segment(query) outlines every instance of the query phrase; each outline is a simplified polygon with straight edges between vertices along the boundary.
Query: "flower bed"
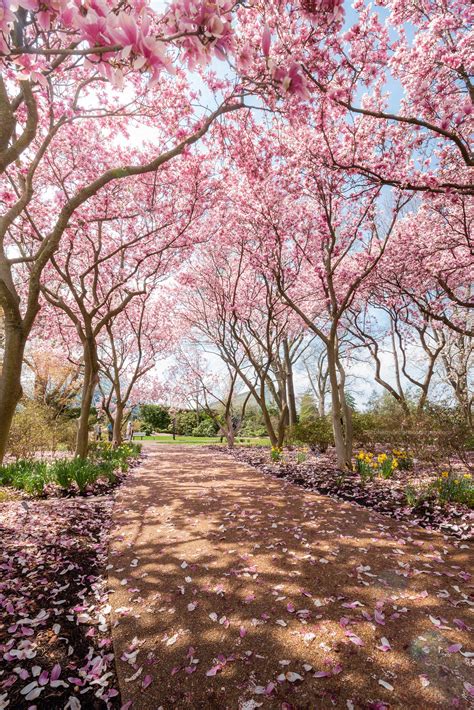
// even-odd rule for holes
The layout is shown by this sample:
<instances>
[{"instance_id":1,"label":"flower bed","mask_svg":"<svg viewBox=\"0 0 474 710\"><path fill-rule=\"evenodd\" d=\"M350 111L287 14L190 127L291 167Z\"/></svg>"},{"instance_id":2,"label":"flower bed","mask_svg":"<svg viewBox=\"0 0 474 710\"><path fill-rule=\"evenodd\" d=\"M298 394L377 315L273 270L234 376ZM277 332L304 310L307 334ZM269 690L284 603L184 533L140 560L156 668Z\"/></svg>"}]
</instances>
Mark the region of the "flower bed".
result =
<instances>
[{"instance_id":1,"label":"flower bed","mask_svg":"<svg viewBox=\"0 0 474 710\"><path fill-rule=\"evenodd\" d=\"M61 489L48 483L49 498L28 497L24 488L19 492L12 489L15 499L0 503L0 537L2 541L0 556L0 709L68 710L114 708L120 706L110 631L107 586L107 547L116 482L103 493L104 483L97 483L87 488L87 495L75 498L69 497L80 491L74 484L68 492L68 497L58 498L55 494Z\"/></svg>"},{"instance_id":2,"label":"flower bed","mask_svg":"<svg viewBox=\"0 0 474 710\"><path fill-rule=\"evenodd\" d=\"M141 448L139 444L126 443L114 448L109 444L98 444L91 447L90 454L87 459L72 458L61 458L52 461L42 460L26 460L22 459L0 466L0 487L9 487L18 491L22 491L31 496L40 496L64 494L73 495L78 493L83 495L88 491L102 492L120 481L120 474L127 472L129 461L139 455Z\"/></svg>"},{"instance_id":3,"label":"flower bed","mask_svg":"<svg viewBox=\"0 0 474 710\"><path fill-rule=\"evenodd\" d=\"M366 452L361 452L365 457L356 460L354 474L344 474L336 468L333 452L317 455L306 452L302 458L301 451L284 452L279 461L273 461L266 450L253 448L249 449L228 449L228 454L269 474L289 481L302 487L368 507L401 520L407 520L418 525L450 534L464 540L472 538L474 529L474 513L467 503L472 505L473 485L472 479L464 472L428 476L425 472L412 471L409 464L399 464L404 455L392 456L372 455L368 457ZM357 461L373 462L375 467L361 468ZM393 467L393 458L398 458L398 465Z\"/></svg>"}]
</instances>

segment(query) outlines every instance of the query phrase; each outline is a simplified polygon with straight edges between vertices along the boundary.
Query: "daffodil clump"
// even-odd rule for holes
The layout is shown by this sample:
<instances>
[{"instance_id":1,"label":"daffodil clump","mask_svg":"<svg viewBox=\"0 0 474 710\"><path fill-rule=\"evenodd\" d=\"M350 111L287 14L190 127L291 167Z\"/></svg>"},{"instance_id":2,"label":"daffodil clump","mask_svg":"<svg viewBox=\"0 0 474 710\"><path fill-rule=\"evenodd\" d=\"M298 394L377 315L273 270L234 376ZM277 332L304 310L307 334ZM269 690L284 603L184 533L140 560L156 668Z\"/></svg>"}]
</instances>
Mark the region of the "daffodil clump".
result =
<instances>
[{"instance_id":1,"label":"daffodil clump","mask_svg":"<svg viewBox=\"0 0 474 710\"><path fill-rule=\"evenodd\" d=\"M360 474L363 479L372 479L377 475L386 478L391 478L399 466L399 460L394 456L383 453L377 456L370 452L361 451L357 456L355 470Z\"/></svg>"},{"instance_id":2,"label":"daffodil clump","mask_svg":"<svg viewBox=\"0 0 474 710\"><path fill-rule=\"evenodd\" d=\"M443 471L437 479L435 485L439 499L441 503L452 502L457 502L462 503L474 509L474 482L471 474L459 474L447 471Z\"/></svg>"},{"instance_id":3,"label":"daffodil clump","mask_svg":"<svg viewBox=\"0 0 474 710\"><path fill-rule=\"evenodd\" d=\"M392 455L397 458L398 464L398 468L401 470L409 470L413 469L413 465L414 463L412 454L404 449L392 449Z\"/></svg>"},{"instance_id":4,"label":"daffodil clump","mask_svg":"<svg viewBox=\"0 0 474 710\"><path fill-rule=\"evenodd\" d=\"M282 460L282 451L283 451L281 447L273 446L272 446L270 454L272 462L278 462Z\"/></svg>"}]
</instances>

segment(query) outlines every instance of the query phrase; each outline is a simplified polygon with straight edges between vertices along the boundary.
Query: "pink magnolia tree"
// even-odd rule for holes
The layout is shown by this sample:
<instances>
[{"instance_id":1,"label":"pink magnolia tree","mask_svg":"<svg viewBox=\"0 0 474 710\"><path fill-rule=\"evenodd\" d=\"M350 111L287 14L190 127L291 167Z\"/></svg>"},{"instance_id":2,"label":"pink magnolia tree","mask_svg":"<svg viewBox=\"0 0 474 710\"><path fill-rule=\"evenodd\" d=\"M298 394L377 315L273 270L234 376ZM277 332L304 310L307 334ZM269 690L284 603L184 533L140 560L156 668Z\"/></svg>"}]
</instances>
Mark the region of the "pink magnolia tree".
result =
<instances>
[{"instance_id":1,"label":"pink magnolia tree","mask_svg":"<svg viewBox=\"0 0 474 710\"><path fill-rule=\"evenodd\" d=\"M226 224L234 225L228 211L235 213L235 220L246 235L245 250L254 268L259 270L280 298L283 305L293 311L310 333L319 338L325 347L331 396L331 408L338 463L342 469L352 469L352 433L351 412L346 399L346 375L341 356L340 342L346 327L348 310L363 308L370 293L371 277L382 260L404 208L410 202L410 196L396 190L385 206L382 185L373 183L365 177L329 167L318 151L321 139L305 129L296 134L275 129L273 132L253 126L249 132L241 131L233 156L237 167L232 191L227 190L224 197Z\"/></svg>"},{"instance_id":2,"label":"pink magnolia tree","mask_svg":"<svg viewBox=\"0 0 474 710\"><path fill-rule=\"evenodd\" d=\"M243 62L248 61L248 76L273 109L277 107L288 115L292 123L311 127L328 150L332 165L350 173L359 172L372 182L415 191L472 194L474 157L472 147L474 104L472 28L472 4L466 0L430 0L406 3L401 0L381 0L375 4L356 0L350 10L342 0L324 2L316 0L282 12L277 6L266 14L267 26L262 42L265 64L256 65L251 50L242 45ZM332 129L333 124L339 128L335 140ZM268 92L268 84L273 86L273 94Z\"/></svg>"},{"instance_id":3,"label":"pink magnolia tree","mask_svg":"<svg viewBox=\"0 0 474 710\"><path fill-rule=\"evenodd\" d=\"M282 302L275 285L256 265L246 247L248 233L243 223L226 209L221 213L228 216L224 227L221 223L217 229L222 239L215 238L181 276L177 310L184 330L188 329L190 338L216 353L227 367L242 381L261 411L272 445L281 447L288 426L296 412L293 378L293 368L304 348L304 328L300 319ZM211 213L209 223L217 226L218 212ZM276 409L276 416L272 415L272 408Z\"/></svg>"},{"instance_id":4,"label":"pink magnolia tree","mask_svg":"<svg viewBox=\"0 0 474 710\"><path fill-rule=\"evenodd\" d=\"M191 169L191 163L186 161L186 181L175 171L167 175L165 170L160 179L136 181L107 189L101 199L91 200L78 217L77 224L69 229L61 241L61 247L51 259L45 270L45 280L39 287L46 301L65 315L81 344L84 372L76 455L84 458L87 452L89 412L99 380L101 343L116 334L115 320L131 307L132 301L137 298L142 302L145 296L150 295L158 280L168 275L189 247L187 228L205 207L206 181L201 174L200 160L194 163L195 173ZM116 406L122 413L117 419L117 435L121 428L124 401L119 382L116 382ZM118 361L108 365L120 369ZM141 362L135 374L141 373ZM51 318L59 317L53 310ZM139 350L140 341L134 345Z\"/></svg>"},{"instance_id":5,"label":"pink magnolia tree","mask_svg":"<svg viewBox=\"0 0 474 710\"><path fill-rule=\"evenodd\" d=\"M134 298L117 317L109 320L105 326L105 334L98 347L99 377L98 387L102 395L102 405L113 425L113 441L116 446L122 442L124 424L130 417L134 408L141 402L159 398L163 393L163 387L154 371L158 362L170 353L173 342L173 327L162 310L158 290L149 288L146 294Z\"/></svg>"},{"instance_id":6,"label":"pink magnolia tree","mask_svg":"<svg viewBox=\"0 0 474 710\"><path fill-rule=\"evenodd\" d=\"M474 222L474 206L472 200L464 196L452 195L449 200L434 196L429 199L425 198L417 208L406 216L399 224L387 254L388 266L385 272L386 290L404 303L412 302L417 310L426 318L463 336L472 337L474 333L472 318L473 289L472 280L472 233Z\"/></svg>"},{"instance_id":7,"label":"pink magnolia tree","mask_svg":"<svg viewBox=\"0 0 474 710\"><path fill-rule=\"evenodd\" d=\"M109 184L138 175L152 174L200 140L219 116L242 107L242 86L235 94L232 82L218 81L209 73L209 86L216 91L217 109L206 113L192 106L196 95L187 90L185 74L189 66L204 66L213 56L231 52L234 34L240 30L232 23L237 8L225 1L210 6L177 1L165 13L157 13L145 2L120 3L97 1L82 6L70 1L38 3L34 0L19 3L2 0L0 13L0 301L5 323L5 344L0 386L0 460L3 456L12 415L21 393L21 364L26 343L39 310L40 283L44 269L58 248L77 211ZM169 78L160 73L166 68Z\"/></svg>"}]
</instances>

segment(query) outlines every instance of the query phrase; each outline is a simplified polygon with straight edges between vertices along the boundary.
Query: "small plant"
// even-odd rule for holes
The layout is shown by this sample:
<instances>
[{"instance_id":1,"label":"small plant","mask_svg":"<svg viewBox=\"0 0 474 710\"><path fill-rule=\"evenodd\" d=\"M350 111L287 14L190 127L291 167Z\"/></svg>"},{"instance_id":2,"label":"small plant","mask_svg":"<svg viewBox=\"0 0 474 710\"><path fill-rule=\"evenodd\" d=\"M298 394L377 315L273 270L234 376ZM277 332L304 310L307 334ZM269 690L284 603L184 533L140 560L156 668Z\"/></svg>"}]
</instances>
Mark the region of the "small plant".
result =
<instances>
[{"instance_id":1,"label":"small plant","mask_svg":"<svg viewBox=\"0 0 474 710\"><path fill-rule=\"evenodd\" d=\"M100 473L98 467L86 459L81 459L77 458L70 461L70 469L71 477L78 487L81 494L83 493L88 485L95 483Z\"/></svg>"},{"instance_id":2,"label":"small plant","mask_svg":"<svg viewBox=\"0 0 474 710\"><path fill-rule=\"evenodd\" d=\"M63 489L68 489L70 486L73 480L71 472L71 461L67 459L56 460L51 466L50 469L52 479L58 483Z\"/></svg>"},{"instance_id":3,"label":"small plant","mask_svg":"<svg viewBox=\"0 0 474 710\"><path fill-rule=\"evenodd\" d=\"M288 433L288 438L292 443L299 444L297 443L308 445L313 452L317 450L321 453L325 453L329 446L333 444L333 435L331 422L328 417L315 417L294 425L290 429Z\"/></svg>"},{"instance_id":4,"label":"small plant","mask_svg":"<svg viewBox=\"0 0 474 710\"><path fill-rule=\"evenodd\" d=\"M298 464L304 463L307 459L307 455L305 451L298 451L297 453L296 460Z\"/></svg>"},{"instance_id":5,"label":"small plant","mask_svg":"<svg viewBox=\"0 0 474 710\"><path fill-rule=\"evenodd\" d=\"M405 495L407 503L410 507L416 507L418 500L418 492L415 487L411 485L407 485L405 489Z\"/></svg>"},{"instance_id":6,"label":"small plant","mask_svg":"<svg viewBox=\"0 0 474 710\"><path fill-rule=\"evenodd\" d=\"M372 480L378 473L383 479L388 479L392 477L399 466L398 458L383 453L379 454L376 459L374 454L370 452L360 451L356 458L355 470L360 474L362 480Z\"/></svg>"},{"instance_id":7,"label":"small plant","mask_svg":"<svg viewBox=\"0 0 474 710\"><path fill-rule=\"evenodd\" d=\"M9 485L19 490L23 490L29 494L39 496L43 494L45 486L50 479L47 464L40 461L18 460L16 462L0 467L0 485Z\"/></svg>"},{"instance_id":8,"label":"small plant","mask_svg":"<svg viewBox=\"0 0 474 710\"><path fill-rule=\"evenodd\" d=\"M390 456L384 453L382 453L377 457L378 471L382 478L387 479L391 478L399 465L397 458Z\"/></svg>"},{"instance_id":9,"label":"small plant","mask_svg":"<svg viewBox=\"0 0 474 710\"><path fill-rule=\"evenodd\" d=\"M471 508L474 508L474 483L470 474L454 474L447 471L443 471L436 481L435 487L438 493L439 500L443 504L450 502L456 502L464 504Z\"/></svg>"},{"instance_id":10,"label":"small plant","mask_svg":"<svg viewBox=\"0 0 474 710\"><path fill-rule=\"evenodd\" d=\"M270 453L271 460L274 462L280 462L282 459L282 447L272 446Z\"/></svg>"},{"instance_id":11,"label":"small plant","mask_svg":"<svg viewBox=\"0 0 474 710\"><path fill-rule=\"evenodd\" d=\"M375 476L377 465L374 461L374 455L369 452L360 451L356 458L356 463L355 470L360 474L362 481L372 480Z\"/></svg>"},{"instance_id":12,"label":"small plant","mask_svg":"<svg viewBox=\"0 0 474 710\"><path fill-rule=\"evenodd\" d=\"M398 462L398 468L401 470L412 470L414 463L412 454L404 449L392 449L392 455Z\"/></svg>"}]
</instances>

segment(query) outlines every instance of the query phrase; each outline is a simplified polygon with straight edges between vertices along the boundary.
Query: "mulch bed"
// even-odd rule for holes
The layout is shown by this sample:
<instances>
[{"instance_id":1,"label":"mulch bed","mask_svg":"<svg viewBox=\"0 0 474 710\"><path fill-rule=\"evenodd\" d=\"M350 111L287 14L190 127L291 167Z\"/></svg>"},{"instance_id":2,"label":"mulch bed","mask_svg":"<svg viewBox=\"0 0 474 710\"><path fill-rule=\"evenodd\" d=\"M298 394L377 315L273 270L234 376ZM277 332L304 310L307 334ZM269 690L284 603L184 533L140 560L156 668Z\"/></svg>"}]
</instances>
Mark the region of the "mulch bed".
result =
<instances>
[{"instance_id":1,"label":"mulch bed","mask_svg":"<svg viewBox=\"0 0 474 710\"><path fill-rule=\"evenodd\" d=\"M12 491L9 499L0 504L0 709L67 710L117 708L120 704L110 632L107 580L107 549L115 487L99 483L84 496L64 496L35 499Z\"/></svg>"},{"instance_id":2,"label":"mulch bed","mask_svg":"<svg viewBox=\"0 0 474 710\"><path fill-rule=\"evenodd\" d=\"M397 477L390 479L376 479L364 482L358 473L343 475L336 467L332 453L321 455L315 454L301 464L292 459L294 453L285 451L285 461L275 463L271 461L267 450L258 447L246 448L225 449L237 460L246 463L266 473L314 491L370 508L399 520L407 521L431 530L438 530L463 540L472 539L474 531L474 512L462 504L451 504L441 505L434 499L421 502L418 506L412 507L407 504L405 489L408 483L421 482L425 479L425 475L417 476L411 472L397 472Z\"/></svg>"}]
</instances>

